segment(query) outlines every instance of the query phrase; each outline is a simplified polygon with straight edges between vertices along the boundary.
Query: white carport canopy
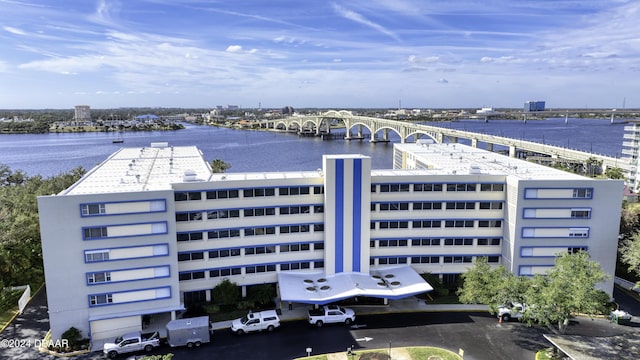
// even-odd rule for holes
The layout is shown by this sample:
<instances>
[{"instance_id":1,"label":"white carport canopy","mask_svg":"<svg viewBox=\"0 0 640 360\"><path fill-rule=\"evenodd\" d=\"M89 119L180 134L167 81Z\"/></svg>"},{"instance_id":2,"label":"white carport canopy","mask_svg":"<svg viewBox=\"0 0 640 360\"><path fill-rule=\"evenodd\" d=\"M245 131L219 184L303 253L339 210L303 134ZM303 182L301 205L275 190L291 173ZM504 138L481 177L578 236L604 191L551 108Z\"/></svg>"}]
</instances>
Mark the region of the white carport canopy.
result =
<instances>
[{"instance_id":1,"label":"white carport canopy","mask_svg":"<svg viewBox=\"0 0 640 360\"><path fill-rule=\"evenodd\" d=\"M321 305L357 296L363 296L393 299L398 299L434 290L432 286L425 281L410 265L397 266L371 269L369 274L363 273L340 273L332 275L327 275L323 272L278 272L278 284L282 301L286 301Z\"/></svg>"}]
</instances>

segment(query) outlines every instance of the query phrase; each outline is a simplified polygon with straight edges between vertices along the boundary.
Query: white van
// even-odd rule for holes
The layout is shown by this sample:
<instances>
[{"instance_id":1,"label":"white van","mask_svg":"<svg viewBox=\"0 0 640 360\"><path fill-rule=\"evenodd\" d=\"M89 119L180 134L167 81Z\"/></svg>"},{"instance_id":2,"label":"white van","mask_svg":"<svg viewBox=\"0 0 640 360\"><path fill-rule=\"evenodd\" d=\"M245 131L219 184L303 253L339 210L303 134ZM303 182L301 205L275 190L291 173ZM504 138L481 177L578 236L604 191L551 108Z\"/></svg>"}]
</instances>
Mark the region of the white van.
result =
<instances>
[{"instance_id":1,"label":"white van","mask_svg":"<svg viewBox=\"0 0 640 360\"><path fill-rule=\"evenodd\" d=\"M249 312L246 316L232 321L231 330L236 334L241 335L245 333L262 331L266 330L270 332L273 331L280 326L280 320L276 310L266 310L268 311L254 312Z\"/></svg>"}]
</instances>

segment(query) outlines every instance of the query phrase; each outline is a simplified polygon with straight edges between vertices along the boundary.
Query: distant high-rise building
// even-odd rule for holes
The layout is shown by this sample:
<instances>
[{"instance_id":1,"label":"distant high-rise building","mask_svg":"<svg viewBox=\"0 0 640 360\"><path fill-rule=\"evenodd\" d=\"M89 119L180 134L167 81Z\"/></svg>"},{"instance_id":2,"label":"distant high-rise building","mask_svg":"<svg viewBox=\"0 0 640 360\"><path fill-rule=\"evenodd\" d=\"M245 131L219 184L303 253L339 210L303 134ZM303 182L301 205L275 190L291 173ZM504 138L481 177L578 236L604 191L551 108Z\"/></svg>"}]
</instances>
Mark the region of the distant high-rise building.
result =
<instances>
[{"instance_id":1,"label":"distant high-rise building","mask_svg":"<svg viewBox=\"0 0 640 360\"><path fill-rule=\"evenodd\" d=\"M544 111L545 109L545 101L526 101L524 105L524 110L525 112L538 111Z\"/></svg>"},{"instance_id":2,"label":"distant high-rise building","mask_svg":"<svg viewBox=\"0 0 640 360\"><path fill-rule=\"evenodd\" d=\"M91 113L90 106L86 105L76 105L75 108L74 119L77 120L90 120L91 118Z\"/></svg>"}]
</instances>

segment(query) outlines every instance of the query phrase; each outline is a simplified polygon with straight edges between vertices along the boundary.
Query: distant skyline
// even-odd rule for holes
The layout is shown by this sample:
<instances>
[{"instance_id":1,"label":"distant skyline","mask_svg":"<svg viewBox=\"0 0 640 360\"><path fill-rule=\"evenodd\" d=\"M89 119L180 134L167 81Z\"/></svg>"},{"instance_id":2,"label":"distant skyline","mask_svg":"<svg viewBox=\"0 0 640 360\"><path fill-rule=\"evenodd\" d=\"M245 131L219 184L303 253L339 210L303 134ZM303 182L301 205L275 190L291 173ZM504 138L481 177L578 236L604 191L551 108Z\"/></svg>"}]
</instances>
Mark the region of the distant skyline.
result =
<instances>
[{"instance_id":1,"label":"distant skyline","mask_svg":"<svg viewBox=\"0 0 640 360\"><path fill-rule=\"evenodd\" d=\"M81 104L94 108L155 107L210 108L220 105L238 105L244 108L277 108L290 105L296 108L442 108L521 107L526 100L543 100L551 108L640 108L640 2L631 0L450 0L352 0L346 1L174 0L0 0L0 109L68 109Z\"/></svg>"}]
</instances>

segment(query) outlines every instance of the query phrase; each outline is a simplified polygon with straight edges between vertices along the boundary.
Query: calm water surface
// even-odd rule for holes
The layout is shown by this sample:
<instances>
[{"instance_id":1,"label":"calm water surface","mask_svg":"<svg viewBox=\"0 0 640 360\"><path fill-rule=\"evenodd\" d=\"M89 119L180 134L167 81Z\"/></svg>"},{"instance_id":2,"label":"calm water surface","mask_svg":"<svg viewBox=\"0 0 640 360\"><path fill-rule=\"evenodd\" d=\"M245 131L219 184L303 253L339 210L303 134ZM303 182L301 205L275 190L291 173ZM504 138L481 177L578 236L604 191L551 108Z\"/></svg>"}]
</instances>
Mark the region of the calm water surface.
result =
<instances>
[{"instance_id":1,"label":"calm water surface","mask_svg":"<svg viewBox=\"0 0 640 360\"><path fill-rule=\"evenodd\" d=\"M395 133L389 133L391 143L371 143L367 141L323 140L313 137L302 137L292 134L258 131L250 131L185 124L186 130L161 132L140 132L124 133L124 144L112 144L117 134L109 133L32 134L0 134L0 164L8 165L13 170L22 170L31 176L39 174L46 177L59 174L80 166L88 170L103 161L122 146L131 147L149 146L151 142L167 142L175 146L195 145L200 148L206 160L221 159L233 165L227 172L315 170L322 167L322 154L364 154L372 157L372 167L378 169L392 168L392 143L401 141ZM491 120L487 123L478 120L426 123L430 125L528 140L587 151L620 158L624 124L610 124L608 120L570 119L567 125L562 118L542 120L529 120L526 124L521 121Z\"/></svg>"}]
</instances>

